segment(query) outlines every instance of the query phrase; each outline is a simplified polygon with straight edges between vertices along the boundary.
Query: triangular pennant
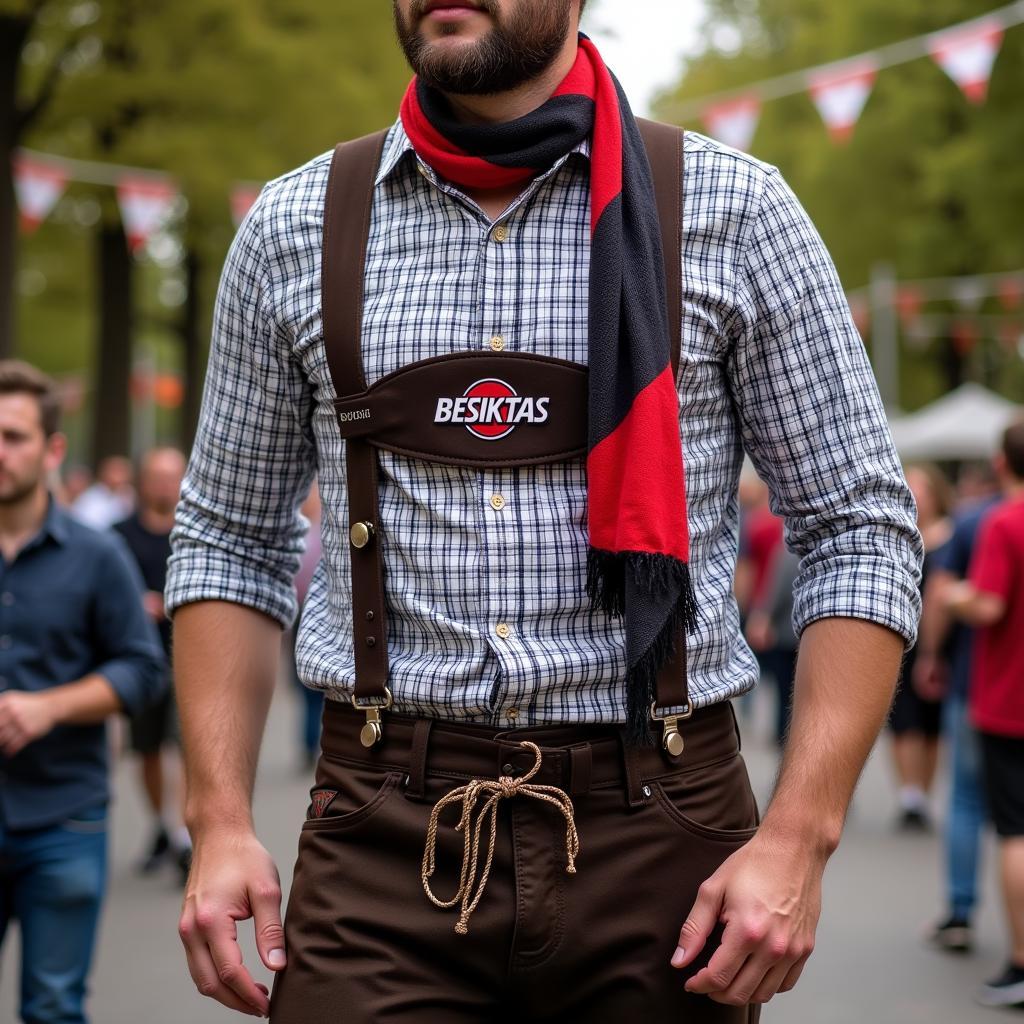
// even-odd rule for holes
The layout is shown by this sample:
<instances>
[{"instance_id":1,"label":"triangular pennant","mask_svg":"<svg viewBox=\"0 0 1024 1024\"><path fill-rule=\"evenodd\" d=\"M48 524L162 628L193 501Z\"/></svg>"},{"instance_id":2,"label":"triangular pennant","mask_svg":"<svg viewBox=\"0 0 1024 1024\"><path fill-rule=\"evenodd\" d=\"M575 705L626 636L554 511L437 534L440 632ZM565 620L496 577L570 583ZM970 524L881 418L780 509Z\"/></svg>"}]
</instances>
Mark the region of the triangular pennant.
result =
<instances>
[{"instance_id":1,"label":"triangular pennant","mask_svg":"<svg viewBox=\"0 0 1024 1024\"><path fill-rule=\"evenodd\" d=\"M970 101L977 104L983 103L986 99L993 66L1002 44L1004 33L1003 25L992 19L939 33L932 37L929 49L936 62L961 89Z\"/></svg>"},{"instance_id":2,"label":"triangular pennant","mask_svg":"<svg viewBox=\"0 0 1024 1024\"><path fill-rule=\"evenodd\" d=\"M117 185L117 197L129 246L134 252L143 246L155 232L159 230L170 214L178 193L174 184L168 180L138 175L124 174Z\"/></svg>"},{"instance_id":3,"label":"triangular pennant","mask_svg":"<svg viewBox=\"0 0 1024 1024\"><path fill-rule=\"evenodd\" d=\"M733 148L745 151L751 146L759 123L762 106L759 98L755 96L746 96L709 106L704 110L702 118L711 136Z\"/></svg>"},{"instance_id":4,"label":"triangular pennant","mask_svg":"<svg viewBox=\"0 0 1024 1024\"><path fill-rule=\"evenodd\" d=\"M901 319L906 325L914 321L920 314L924 301L922 293L917 289L911 286L904 286L898 289L896 297L896 305Z\"/></svg>"},{"instance_id":5,"label":"triangular pennant","mask_svg":"<svg viewBox=\"0 0 1024 1024\"><path fill-rule=\"evenodd\" d=\"M232 217L236 228L241 224L249 210L255 202L261 192L261 186L248 183L239 183L233 187L230 198Z\"/></svg>"},{"instance_id":6,"label":"triangular pennant","mask_svg":"<svg viewBox=\"0 0 1024 1024\"><path fill-rule=\"evenodd\" d=\"M877 66L872 58L863 58L814 73L810 76L810 92L820 114L835 142L844 143L849 140L871 93L877 74Z\"/></svg>"},{"instance_id":7,"label":"triangular pennant","mask_svg":"<svg viewBox=\"0 0 1024 1024\"><path fill-rule=\"evenodd\" d=\"M65 171L54 163L46 162L19 153L13 160L14 186L19 209L22 230L27 234L34 232L51 212L66 188L68 177Z\"/></svg>"},{"instance_id":8,"label":"triangular pennant","mask_svg":"<svg viewBox=\"0 0 1024 1024\"><path fill-rule=\"evenodd\" d=\"M316 818L322 818L327 808L334 798L338 795L338 791L329 789L318 789L311 792L311 817Z\"/></svg>"},{"instance_id":9,"label":"triangular pennant","mask_svg":"<svg viewBox=\"0 0 1024 1024\"><path fill-rule=\"evenodd\" d=\"M1006 277L999 282L998 289L998 296L1001 306L1007 310L1017 310L1024 302L1024 277Z\"/></svg>"}]
</instances>

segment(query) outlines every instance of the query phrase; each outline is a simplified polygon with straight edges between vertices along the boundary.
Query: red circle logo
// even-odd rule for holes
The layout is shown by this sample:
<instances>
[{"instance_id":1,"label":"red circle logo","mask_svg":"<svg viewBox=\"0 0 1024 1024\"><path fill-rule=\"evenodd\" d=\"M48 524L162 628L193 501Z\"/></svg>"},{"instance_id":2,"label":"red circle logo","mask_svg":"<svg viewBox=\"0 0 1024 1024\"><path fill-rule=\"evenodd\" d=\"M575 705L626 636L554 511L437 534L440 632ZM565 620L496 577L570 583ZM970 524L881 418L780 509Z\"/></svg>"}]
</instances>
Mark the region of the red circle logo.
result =
<instances>
[{"instance_id":1,"label":"red circle logo","mask_svg":"<svg viewBox=\"0 0 1024 1024\"><path fill-rule=\"evenodd\" d=\"M468 431L475 436L488 441L498 440L506 436L515 429L515 424L509 422L510 410L508 402L495 402L494 399L504 399L517 397L516 391L506 382L496 379L482 379L470 385L463 394L465 398L480 399L476 422L465 424Z\"/></svg>"}]
</instances>

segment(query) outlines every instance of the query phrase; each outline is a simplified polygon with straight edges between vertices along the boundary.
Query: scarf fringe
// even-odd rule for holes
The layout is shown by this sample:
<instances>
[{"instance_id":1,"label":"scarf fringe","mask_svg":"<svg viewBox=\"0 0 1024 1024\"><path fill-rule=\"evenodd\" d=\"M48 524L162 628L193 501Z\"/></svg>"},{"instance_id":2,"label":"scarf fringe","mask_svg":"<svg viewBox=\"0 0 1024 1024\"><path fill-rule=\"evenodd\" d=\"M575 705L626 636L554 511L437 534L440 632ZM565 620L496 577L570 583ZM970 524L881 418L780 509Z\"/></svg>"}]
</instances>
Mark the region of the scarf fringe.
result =
<instances>
[{"instance_id":1,"label":"scarf fringe","mask_svg":"<svg viewBox=\"0 0 1024 1024\"><path fill-rule=\"evenodd\" d=\"M692 633L696 626L697 612L691 573L687 564L667 555L633 552L616 553L592 549L588 553L587 576L587 593L594 605L609 614L622 618L625 611L626 573L630 573L637 588L652 594L678 589L679 597L655 639L642 656L627 672L627 736L631 743L650 747L655 741L649 714L651 705L655 698L655 680L660 667L675 654L675 638L681 625L685 634Z\"/></svg>"}]
</instances>

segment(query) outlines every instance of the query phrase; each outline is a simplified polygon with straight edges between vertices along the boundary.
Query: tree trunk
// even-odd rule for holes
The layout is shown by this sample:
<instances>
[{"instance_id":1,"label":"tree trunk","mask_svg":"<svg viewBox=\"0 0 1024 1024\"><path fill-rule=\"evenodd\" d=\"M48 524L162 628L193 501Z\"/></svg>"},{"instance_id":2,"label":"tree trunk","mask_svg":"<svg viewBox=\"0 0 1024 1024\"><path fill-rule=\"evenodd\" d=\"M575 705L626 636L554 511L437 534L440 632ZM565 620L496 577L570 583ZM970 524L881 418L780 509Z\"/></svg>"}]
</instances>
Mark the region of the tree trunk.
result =
<instances>
[{"instance_id":1,"label":"tree trunk","mask_svg":"<svg viewBox=\"0 0 1024 1024\"><path fill-rule=\"evenodd\" d=\"M133 302L132 298L133 262L120 220L102 223L97 233L98 285L99 307L95 378L93 389L93 460L95 465L107 455L130 455L131 419L130 381L132 366L133 334Z\"/></svg>"},{"instance_id":2,"label":"tree trunk","mask_svg":"<svg viewBox=\"0 0 1024 1024\"><path fill-rule=\"evenodd\" d=\"M17 211L11 171L11 165L18 134L18 107L17 85L23 47L31 24L26 18L7 15L0 17L0 358L8 358L13 354L15 345L15 292Z\"/></svg>"},{"instance_id":3,"label":"tree trunk","mask_svg":"<svg viewBox=\"0 0 1024 1024\"><path fill-rule=\"evenodd\" d=\"M184 451L189 452L194 441L198 420L205 374L205 361L202 340L202 305L200 292L201 270L201 259L196 249L190 246L185 257L185 271L187 295L183 310L181 332L183 349L184 395L180 433L181 444Z\"/></svg>"}]
</instances>

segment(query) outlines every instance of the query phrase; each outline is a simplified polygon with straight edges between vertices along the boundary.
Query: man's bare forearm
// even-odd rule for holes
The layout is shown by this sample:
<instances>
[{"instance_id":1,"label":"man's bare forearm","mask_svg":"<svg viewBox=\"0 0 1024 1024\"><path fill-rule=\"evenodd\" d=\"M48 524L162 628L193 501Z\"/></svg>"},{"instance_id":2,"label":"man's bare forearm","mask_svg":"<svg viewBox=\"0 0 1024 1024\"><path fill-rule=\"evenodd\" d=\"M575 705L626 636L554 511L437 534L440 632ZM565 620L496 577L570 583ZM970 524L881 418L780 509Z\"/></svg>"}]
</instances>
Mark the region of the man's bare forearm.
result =
<instances>
[{"instance_id":1,"label":"man's bare forearm","mask_svg":"<svg viewBox=\"0 0 1024 1024\"><path fill-rule=\"evenodd\" d=\"M775 793L762 823L762 833L811 844L827 857L838 844L850 799L864 764L888 712L904 651L904 639L887 628L859 619L833 618L820 620L808 626L801 637L795 684L792 725Z\"/></svg>"},{"instance_id":2,"label":"man's bare forearm","mask_svg":"<svg viewBox=\"0 0 1024 1024\"><path fill-rule=\"evenodd\" d=\"M186 822L195 840L205 831L223 829L252 830L252 795L261 740L277 676L282 629L274 619L249 608L228 602L204 601L182 606L174 615L173 664L186 770Z\"/></svg>"}]
</instances>

